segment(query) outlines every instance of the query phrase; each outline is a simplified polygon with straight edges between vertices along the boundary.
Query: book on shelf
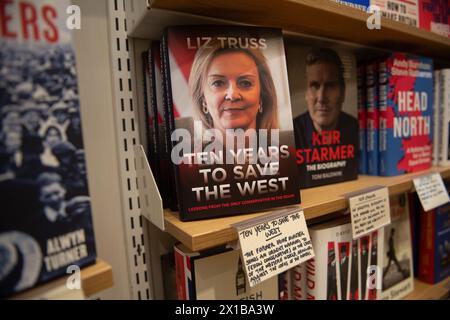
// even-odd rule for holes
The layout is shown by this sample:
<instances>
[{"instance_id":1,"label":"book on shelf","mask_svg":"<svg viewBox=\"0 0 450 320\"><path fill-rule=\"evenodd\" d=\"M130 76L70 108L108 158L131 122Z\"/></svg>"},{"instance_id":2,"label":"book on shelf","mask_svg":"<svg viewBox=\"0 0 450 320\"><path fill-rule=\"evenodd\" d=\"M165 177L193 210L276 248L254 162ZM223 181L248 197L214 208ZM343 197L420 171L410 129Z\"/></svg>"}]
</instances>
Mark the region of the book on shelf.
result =
<instances>
[{"instance_id":1,"label":"book on shelf","mask_svg":"<svg viewBox=\"0 0 450 320\"><path fill-rule=\"evenodd\" d=\"M37 1L31 2L10 1L2 3L2 9L9 12L9 18L2 21L3 29L0 35L1 54L0 59L0 168L0 297L5 297L66 275L69 266L85 266L95 262L96 255L94 234L91 213L91 203L87 180L87 172L82 132L74 45L71 31L66 28L65 12L71 1Z\"/></svg>"},{"instance_id":2,"label":"book on shelf","mask_svg":"<svg viewBox=\"0 0 450 320\"><path fill-rule=\"evenodd\" d=\"M380 135L379 151L380 176L392 176L430 169L432 161L433 119L433 59L396 52L392 52L381 61L379 70L380 86Z\"/></svg>"},{"instance_id":3,"label":"book on shelf","mask_svg":"<svg viewBox=\"0 0 450 320\"><path fill-rule=\"evenodd\" d=\"M438 71L435 80L435 85L437 85L437 89L435 92L435 98L437 98L435 105L437 107L439 116L439 122L434 124L436 131L439 131L438 136L438 143L436 147L438 156L438 165L445 166L450 166L450 69L443 69Z\"/></svg>"},{"instance_id":4,"label":"book on shelf","mask_svg":"<svg viewBox=\"0 0 450 320\"><path fill-rule=\"evenodd\" d=\"M298 265L291 269L292 285L292 300L306 300L307 298L307 283L306 266L306 262L305 262Z\"/></svg>"},{"instance_id":5,"label":"book on shelf","mask_svg":"<svg viewBox=\"0 0 450 320\"><path fill-rule=\"evenodd\" d=\"M446 204L425 213L421 206L419 210L420 219L419 244L418 271L418 276L420 280L432 284L438 283L450 276L450 204ZM447 183L447 190L450 188Z\"/></svg>"},{"instance_id":6,"label":"book on shelf","mask_svg":"<svg viewBox=\"0 0 450 320\"><path fill-rule=\"evenodd\" d=\"M296 156L300 174L299 179L301 187L306 188L356 179L358 172L358 149L357 70L356 61L353 53L345 49L328 47L311 47L290 43L286 46L292 109L297 150Z\"/></svg>"},{"instance_id":7,"label":"book on shelf","mask_svg":"<svg viewBox=\"0 0 450 320\"><path fill-rule=\"evenodd\" d=\"M421 204L416 192L413 193L408 193L408 198L409 214L411 234L412 249L413 261L413 273L415 278L417 278L419 269L420 245L420 234L421 224L420 220L421 214Z\"/></svg>"},{"instance_id":8,"label":"book on shelf","mask_svg":"<svg viewBox=\"0 0 450 320\"><path fill-rule=\"evenodd\" d=\"M366 64L366 107L367 117L366 138L367 164L367 174L376 176L379 175L379 164L380 126L379 128L380 120L380 106L381 100L380 100L378 83L379 81L378 71L380 66L378 60L374 60Z\"/></svg>"},{"instance_id":9,"label":"book on shelf","mask_svg":"<svg viewBox=\"0 0 450 320\"><path fill-rule=\"evenodd\" d=\"M178 300L277 300L284 295L283 288L279 288L279 280L278 276L272 277L260 283L253 287L250 287L240 253L241 251L223 248L217 248L209 251L199 252L193 252L183 245L179 244L174 247L175 255Z\"/></svg>"},{"instance_id":10,"label":"book on shelf","mask_svg":"<svg viewBox=\"0 0 450 320\"><path fill-rule=\"evenodd\" d=\"M145 123L145 134L147 138L146 153L153 176L158 186L160 186L159 167L159 159L157 138L158 134L156 131L157 129L157 124L155 120L157 116L156 113L156 85L154 76L155 72L153 68L154 64L154 56L151 50L147 50L142 53L143 79L144 97L143 101L144 105ZM124 122L125 127L126 125L125 119Z\"/></svg>"},{"instance_id":11,"label":"book on shelf","mask_svg":"<svg viewBox=\"0 0 450 320\"><path fill-rule=\"evenodd\" d=\"M298 170L295 161L295 145L283 41L280 29L239 26L209 26L179 26L166 28L162 41L162 61L165 116L168 131L167 138L171 148L170 154L173 166L180 219L184 221L247 213L299 203Z\"/></svg>"},{"instance_id":12,"label":"book on shelf","mask_svg":"<svg viewBox=\"0 0 450 320\"><path fill-rule=\"evenodd\" d=\"M442 107L441 97L440 78L440 70L435 70L433 80L434 91L433 102L433 138L432 145L433 149L432 160L432 166L436 166L440 163L439 157L442 151L442 142L443 114L444 110Z\"/></svg>"},{"instance_id":13,"label":"book on shelf","mask_svg":"<svg viewBox=\"0 0 450 320\"><path fill-rule=\"evenodd\" d=\"M419 0L419 17L420 27L424 29L441 35L445 37L450 37L450 5L448 0Z\"/></svg>"},{"instance_id":14,"label":"book on shelf","mask_svg":"<svg viewBox=\"0 0 450 320\"><path fill-rule=\"evenodd\" d=\"M171 194L169 191L169 186L171 179L168 152L165 144L166 138L164 115L162 81L161 70L160 41L153 41L150 48L143 53L144 79L144 104L147 128L146 133L148 142L147 146L149 162L163 201L163 208L169 207Z\"/></svg>"},{"instance_id":15,"label":"book on shelf","mask_svg":"<svg viewBox=\"0 0 450 320\"><path fill-rule=\"evenodd\" d=\"M386 18L412 26L419 27L419 2L422 0L407 0L409 1L401 0L333 0L336 2L359 9L364 11L368 11L372 6L372 10L375 10L373 6L377 6L381 12L381 16ZM371 11L372 13L375 11Z\"/></svg>"},{"instance_id":16,"label":"book on shelf","mask_svg":"<svg viewBox=\"0 0 450 320\"><path fill-rule=\"evenodd\" d=\"M347 217L310 227L310 233L316 257L306 262L307 300L358 300L379 299L381 294L381 287L376 287L374 271L370 266L381 266L382 262L383 243L379 239L383 238L383 229L377 230L356 240L352 240L352 229Z\"/></svg>"},{"instance_id":17,"label":"book on shelf","mask_svg":"<svg viewBox=\"0 0 450 320\"><path fill-rule=\"evenodd\" d=\"M414 287L413 257L412 250L411 228L410 221L409 202L406 194L390 197L391 224L384 227L384 250L383 259L382 300L396 300L401 299L413 291Z\"/></svg>"},{"instance_id":18,"label":"book on shelf","mask_svg":"<svg viewBox=\"0 0 450 320\"><path fill-rule=\"evenodd\" d=\"M366 102L367 98L366 79L366 62L359 62L357 68L357 101L358 111L357 118L358 116L359 150L359 174L368 174L368 169L367 136L367 107Z\"/></svg>"},{"instance_id":19,"label":"book on shelf","mask_svg":"<svg viewBox=\"0 0 450 320\"><path fill-rule=\"evenodd\" d=\"M279 300L293 300L293 282L292 284L293 279L292 275L293 269L288 269L278 275L279 287L280 295Z\"/></svg>"},{"instance_id":20,"label":"book on shelf","mask_svg":"<svg viewBox=\"0 0 450 320\"><path fill-rule=\"evenodd\" d=\"M160 256L162 275L162 280L164 295L164 300L177 300L179 296L177 284L177 276L175 258L175 254L172 252Z\"/></svg>"}]
</instances>

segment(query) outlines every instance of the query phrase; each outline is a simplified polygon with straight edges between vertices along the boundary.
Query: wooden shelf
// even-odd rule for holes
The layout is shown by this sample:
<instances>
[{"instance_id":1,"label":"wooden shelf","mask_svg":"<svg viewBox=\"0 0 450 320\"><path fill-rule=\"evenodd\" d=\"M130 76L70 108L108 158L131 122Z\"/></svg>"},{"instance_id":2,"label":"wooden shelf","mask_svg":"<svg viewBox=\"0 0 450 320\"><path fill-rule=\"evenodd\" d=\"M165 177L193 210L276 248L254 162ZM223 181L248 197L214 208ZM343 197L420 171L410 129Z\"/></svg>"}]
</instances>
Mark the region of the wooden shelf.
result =
<instances>
[{"instance_id":1,"label":"wooden shelf","mask_svg":"<svg viewBox=\"0 0 450 320\"><path fill-rule=\"evenodd\" d=\"M384 186L388 187L390 196L414 190L412 179L421 175L433 172L439 172L444 179L450 177L450 167L434 167L427 171L393 177L382 177L360 176L357 180L336 184L301 190L302 203L301 205L304 210L305 216L308 222L318 219L335 212L347 209L348 205L347 194L375 186ZM255 218L268 212L262 212L221 218L211 219L189 222L180 222L178 214L169 210L165 210L165 230L192 250L197 251L225 244L237 240L237 234L231 225L246 220Z\"/></svg>"},{"instance_id":2,"label":"wooden shelf","mask_svg":"<svg viewBox=\"0 0 450 320\"><path fill-rule=\"evenodd\" d=\"M447 297L450 289L450 276L448 278L438 283L433 285L425 283L419 280L415 279L414 286L414 291L403 299L408 300L439 300Z\"/></svg>"},{"instance_id":3,"label":"wooden shelf","mask_svg":"<svg viewBox=\"0 0 450 320\"><path fill-rule=\"evenodd\" d=\"M81 285L85 296L88 297L93 295L112 286L113 284L113 275L111 266L102 260L97 260L95 264L86 267L81 270ZM50 282L16 295L11 298L13 299L38 299L46 295L46 293L64 285L70 275L67 275Z\"/></svg>"},{"instance_id":4,"label":"wooden shelf","mask_svg":"<svg viewBox=\"0 0 450 320\"><path fill-rule=\"evenodd\" d=\"M366 25L368 14L360 10L343 5L327 0L285 0L281 1L265 0L225 1L221 0L152 0L150 9L144 6L145 1L140 1L133 20L130 36L141 38L153 38L164 26L172 24L209 23L206 19L210 18L242 24L261 25L281 28L288 33L300 34L308 36L331 39L366 46L392 50L397 50L419 54L447 61L450 54L450 39L427 31L385 18L381 18L381 30L369 30ZM177 19L172 16L166 16L167 12L173 12L187 14L186 19ZM197 21L192 17L198 16Z\"/></svg>"}]
</instances>

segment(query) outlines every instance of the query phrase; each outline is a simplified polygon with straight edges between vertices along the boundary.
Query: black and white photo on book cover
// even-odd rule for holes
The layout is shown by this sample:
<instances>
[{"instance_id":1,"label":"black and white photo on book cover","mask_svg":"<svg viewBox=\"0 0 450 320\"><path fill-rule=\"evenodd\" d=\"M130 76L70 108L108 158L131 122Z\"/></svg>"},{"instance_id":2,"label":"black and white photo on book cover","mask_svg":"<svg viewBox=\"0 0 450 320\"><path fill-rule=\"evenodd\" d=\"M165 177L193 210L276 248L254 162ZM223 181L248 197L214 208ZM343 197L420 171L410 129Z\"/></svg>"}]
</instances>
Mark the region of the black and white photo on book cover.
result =
<instances>
[{"instance_id":1,"label":"black and white photo on book cover","mask_svg":"<svg viewBox=\"0 0 450 320\"><path fill-rule=\"evenodd\" d=\"M356 59L351 51L346 49L330 47L312 47L291 42L286 44L286 52L294 127L297 150L296 157L300 172L300 187L311 187L350 180L357 178L358 148L357 95L357 72Z\"/></svg>"},{"instance_id":2,"label":"black and white photo on book cover","mask_svg":"<svg viewBox=\"0 0 450 320\"><path fill-rule=\"evenodd\" d=\"M370 238L370 266L377 266L379 265L379 261L381 261L378 256L379 245L378 244L378 231L375 231L371 233ZM376 287L372 287L367 289L367 299L370 300L376 300L379 298L378 291ZM377 267L377 271L381 269L378 269ZM377 283L375 280L375 284ZM370 277L370 272L369 275Z\"/></svg>"},{"instance_id":3,"label":"black and white photo on book cover","mask_svg":"<svg viewBox=\"0 0 450 320\"><path fill-rule=\"evenodd\" d=\"M359 300L360 296L359 289L359 261L358 240L352 240L350 260L350 264L351 266L349 274L349 289L348 300Z\"/></svg>"},{"instance_id":4,"label":"black and white photo on book cover","mask_svg":"<svg viewBox=\"0 0 450 320\"><path fill-rule=\"evenodd\" d=\"M359 300L361 296L359 291L361 279L359 273L360 268L359 264L360 258L358 240L352 240L351 225L346 217L339 219L335 219L318 225L314 225L309 229L315 253L315 258L308 260L311 272L307 273L308 284L307 289L308 300Z\"/></svg>"},{"instance_id":5,"label":"black and white photo on book cover","mask_svg":"<svg viewBox=\"0 0 450 320\"><path fill-rule=\"evenodd\" d=\"M406 194L401 195L390 198L391 214L391 224L384 228L384 254L382 286L383 290L383 299L401 299L413 290L413 271L412 250L411 229L409 215L409 206Z\"/></svg>"},{"instance_id":6,"label":"black and white photo on book cover","mask_svg":"<svg viewBox=\"0 0 450 320\"><path fill-rule=\"evenodd\" d=\"M337 291L337 287L336 260L336 254L335 249L334 242L328 242L328 250L327 273L327 300L337 300L338 296Z\"/></svg>"},{"instance_id":7,"label":"black and white photo on book cover","mask_svg":"<svg viewBox=\"0 0 450 320\"><path fill-rule=\"evenodd\" d=\"M0 35L0 199L1 206L0 223L0 296L6 296L65 274L69 265L86 265L95 261L95 247L83 141L74 49L71 32L66 26L66 10L71 1L36 0L32 2L10 1L0 3L5 14Z\"/></svg>"},{"instance_id":8,"label":"black and white photo on book cover","mask_svg":"<svg viewBox=\"0 0 450 320\"><path fill-rule=\"evenodd\" d=\"M230 214L248 213L279 206L298 204L300 200L297 168L295 162L295 145L283 40L279 29L237 26L185 26L168 28L162 42L166 57L166 75L169 79L166 83L168 110L171 119L172 161L175 165L178 199L181 219L190 220Z\"/></svg>"},{"instance_id":9,"label":"black and white photo on book cover","mask_svg":"<svg viewBox=\"0 0 450 320\"><path fill-rule=\"evenodd\" d=\"M340 272L341 294L341 299L343 300L347 300L348 294L348 290L349 270L350 264L349 266L350 257L349 259L350 249L350 242L345 241L347 242L340 242L338 243L339 255Z\"/></svg>"},{"instance_id":10,"label":"black and white photo on book cover","mask_svg":"<svg viewBox=\"0 0 450 320\"><path fill-rule=\"evenodd\" d=\"M366 300L367 278L367 269L369 266L369 246L370 236L364 236L360 238L359 237L360 247L360 266L359 271L360 269L361 285L361 300Z\"/></svg>"}]
</instances>

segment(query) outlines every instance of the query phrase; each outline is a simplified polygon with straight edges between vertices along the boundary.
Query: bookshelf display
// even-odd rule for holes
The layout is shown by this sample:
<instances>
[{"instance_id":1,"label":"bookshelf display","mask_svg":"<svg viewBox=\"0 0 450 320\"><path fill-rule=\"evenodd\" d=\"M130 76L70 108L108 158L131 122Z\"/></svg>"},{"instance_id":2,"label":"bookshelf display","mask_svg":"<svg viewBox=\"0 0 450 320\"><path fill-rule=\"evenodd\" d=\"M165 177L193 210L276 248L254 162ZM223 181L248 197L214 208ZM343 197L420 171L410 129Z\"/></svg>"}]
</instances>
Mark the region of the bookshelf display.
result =
<instances>
[{"instance_id":1,"label":"bookshelf display","mask_svg":"<svg viewBox=\"0 0 450 320\"><path fill-rule=\"evenodd\" d=\"M275 7L271 0L255 1L237 1L225 3L217 0L206 1L172 0L163 0L145 1L133 0L132 13L127 12L128 36L140 49L143 39L159 39L164 27L173 24L181 24L224 23L262 25L282 28L286 38L308 38L318 40L325 39L345 43L356 47L389 50L398 50L432 57L442 66L450 66L450 40L427 31L383 18L381 24L381 30L368 30L366 26L367 13L326 0L309 1L303 0L280 1ZM360 175L357 180L320 187L301 190L302 205L307 222L311 223L343 214L348 207L347 195L375 186L383 186L388 187L390 195L396 195L414 190L413 179L418 176L438 172L444 180L450 178L450 167L434 167L430 170L393 177L380 177ZM177 213L165 208L164 213L165 231L193 251L208 249L234 242L238 239L233 224L261 216L269 212L263 212L189 222L181 222ZM405 299L441 299L449 291L450 279L447 279L435 285L426 284L416 279L414 292ZM136 89L133 93L138 101L143 93L139 72L141 65L135 60ZM135 53L134 60L139 54Z\"/></svg>"},{"instance_id":2,"label":"bookshelf display","mask_svg":"<svg viewBox=\"0 0 450 320\"><path fill-rule=\"evenodd\" d=\"M301 207L303 208L305 215L307 221L323 217L329 214L344 210L348 208L347 194L363 190L375 186L384 186L388 187L390 196L413 190L413 178L422 175L433 172L440 172L444 180L450 177L450 167L435 167L430 170L421 172L393 177L360 176L357 180L302 190L301 189L302 202ZM169 210L164 210L166 230L176 238L187 246L192 250L202 250L221 245L237 240L237 235L234 228L230 225L246 220L255 218L265 213L248 214L216 219L211 219L192 222L181 222L178 218L177 214Z\"/></svg>"},{"instance_id":3,"label":"bookshelf display","mask_svg":"<svg viewBox=\"0 0 450 320\"><path fill-rule=\"evenodd\" d=\"M188 15L206 17L243 24L263 25L282 28L287 34L324 38L388 50L398 50L432 57L445 60L447 64L450 54L450 39L433 33L381 17L381 30L369 30L366 25L369 14L357 9L326 0L309 1L305 0L288 0L278 1L276 7L272 0L260 0L223 2L219 0L202 0L198 1L180 0L153 0L150 7L146 7L145 1L134 0L135 17L133 27L129 33L132 37L145 38L163 29L149 30L148 25L165 23L163 17L169 12L175 12ZM178 23L168 18L167 23ZM155 15L161 17L155 20Z\"/></svg>"}]
</instances>

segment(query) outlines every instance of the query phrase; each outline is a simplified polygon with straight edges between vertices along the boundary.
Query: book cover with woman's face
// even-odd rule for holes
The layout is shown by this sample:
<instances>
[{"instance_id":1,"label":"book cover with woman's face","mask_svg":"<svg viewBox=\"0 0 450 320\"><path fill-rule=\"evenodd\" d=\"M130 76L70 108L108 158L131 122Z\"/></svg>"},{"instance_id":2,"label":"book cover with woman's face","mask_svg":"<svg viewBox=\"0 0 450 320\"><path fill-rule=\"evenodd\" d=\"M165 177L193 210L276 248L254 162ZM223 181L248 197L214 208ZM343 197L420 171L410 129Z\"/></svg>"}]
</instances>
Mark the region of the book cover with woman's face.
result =
<instances>
[{"instance_id":1,"label":"book cover with woman's face","mask_svg":"<svg viewBox=\"0 0 450 320\"><path fill-rule=\"evenodd\" d=\"M281 206L299 203L298 173L295 162L295 147L289 91L283 41L280 30L254 27L216 26L188 26L168 29L166 54L168 62L167 74L170 81L171 113L173 117L172 132L172 150L171 157L177 171L180 211L185 220L223 215L245 213Z\"/></svg>"}]
</instances>

